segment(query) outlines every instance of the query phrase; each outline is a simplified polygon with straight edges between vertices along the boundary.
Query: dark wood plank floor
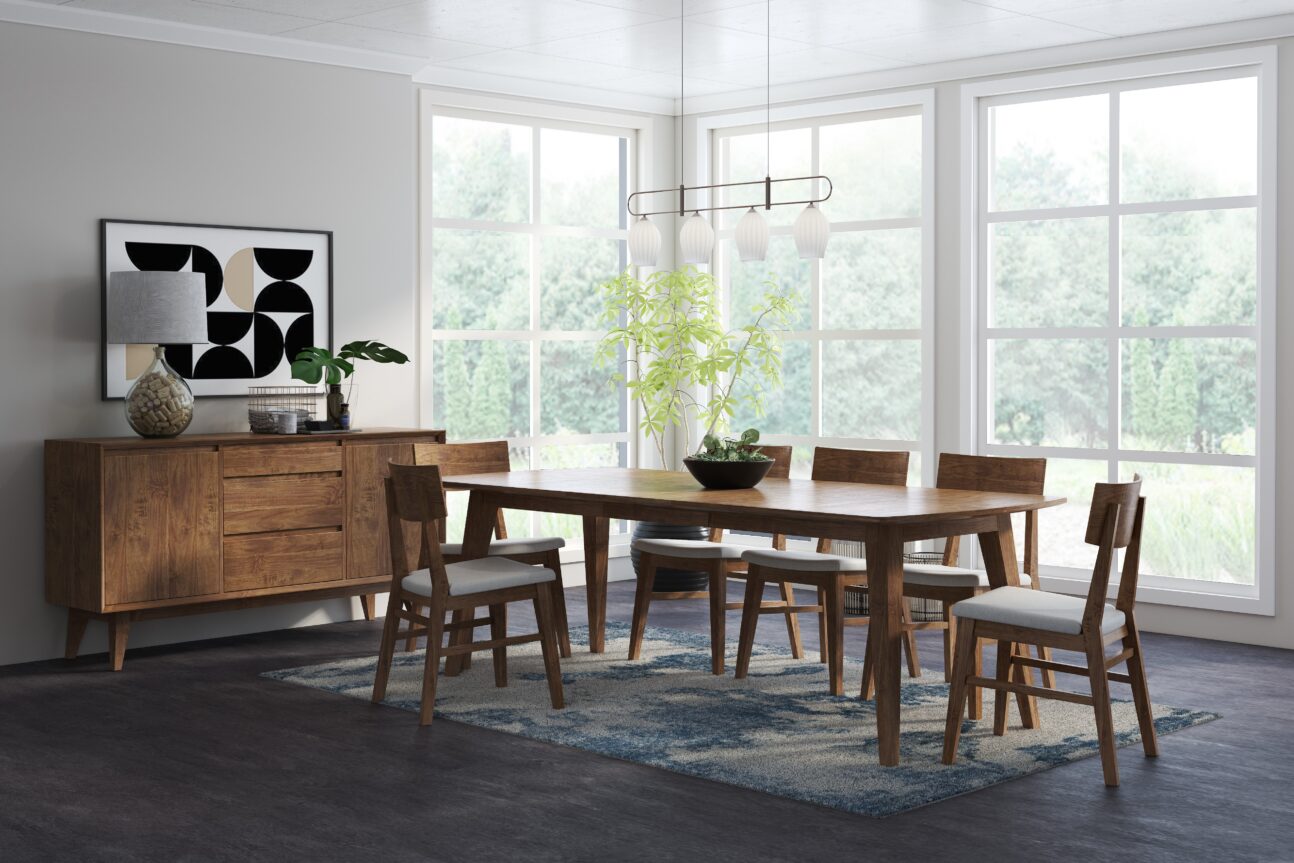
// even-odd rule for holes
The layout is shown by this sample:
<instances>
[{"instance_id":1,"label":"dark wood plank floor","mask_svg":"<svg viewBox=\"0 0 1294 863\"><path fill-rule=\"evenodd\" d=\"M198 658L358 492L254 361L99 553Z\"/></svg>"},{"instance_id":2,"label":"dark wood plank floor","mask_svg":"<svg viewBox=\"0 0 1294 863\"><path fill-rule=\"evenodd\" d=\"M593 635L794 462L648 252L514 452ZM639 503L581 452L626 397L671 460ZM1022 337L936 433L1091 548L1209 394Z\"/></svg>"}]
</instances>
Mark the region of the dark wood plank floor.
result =
<instances>
[{"instance_id":1,"label":"dark wood plank floor","mask_svg":"<svg viewBox=\"0 0 1294 863\"><path fill-rule=\"evenodd\" d=\"M0 861L34 860L735 861L827 860L964 861L1294 861L1294 723L1290 722L1294 653L1167 636L1145 637L1155 700L1221 712L1225 719L1165 738L1158 761L1146 761L1137 749L1121 749L1122 788L1104 789L1098 760L1091 759L886 819L861 817L447 721L420 731L412 715L258 678L261 671L375 652L380 624L356 622L130 652L124 673L106 673L102 656L0 668ZM677 602L654 606L652 623L705 632L704 604ZM628 620L633 588L621 582L611 586L609 618ZM786 633L776 618L765 618L760 637L777 644ZM922 633L926 665L939 667L938 638ZM571 620L585 620L582 589L570 591ZM860 657L865 629L849 630L847 651ZM814 626L804 626L806 640L816 648ZM518 606L513 625L526 624Z\"/></svg>"}]
</instances>

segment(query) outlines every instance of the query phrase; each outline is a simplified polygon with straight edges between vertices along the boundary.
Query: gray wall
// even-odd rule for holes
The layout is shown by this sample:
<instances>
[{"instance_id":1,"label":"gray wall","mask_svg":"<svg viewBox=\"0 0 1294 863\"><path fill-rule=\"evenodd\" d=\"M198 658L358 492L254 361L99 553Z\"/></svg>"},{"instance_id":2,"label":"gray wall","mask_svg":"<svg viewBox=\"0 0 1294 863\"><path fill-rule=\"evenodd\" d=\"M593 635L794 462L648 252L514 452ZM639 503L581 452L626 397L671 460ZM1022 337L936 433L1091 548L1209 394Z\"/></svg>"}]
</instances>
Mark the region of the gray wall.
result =
<instances>
[{"instance_id":1,"label":"gray wall","mask_svg":"<svg viewBox=\"0 0 1294 863\"><path fill-rule=\"evenodd\" d=\"M99 401L99 218L115 218L333 230L335 263L334 332L338 341L374 337L413 352L415 228L414 95L407 77L0 22L0 432L0 550L0 665L62 655L63 614L43 601L43 541L42 440L51 437L130 434L119 404ZM352 603L337 601L141 623L132 632L131 647L350 618ZM417 418L414 364L363 372L356 416L360 424L414 426ZM200 400L192 431L224 431L245 427L244 399ZM92 624L83 649L104 650L102 625Z\"/></svg>"}]
</instances>

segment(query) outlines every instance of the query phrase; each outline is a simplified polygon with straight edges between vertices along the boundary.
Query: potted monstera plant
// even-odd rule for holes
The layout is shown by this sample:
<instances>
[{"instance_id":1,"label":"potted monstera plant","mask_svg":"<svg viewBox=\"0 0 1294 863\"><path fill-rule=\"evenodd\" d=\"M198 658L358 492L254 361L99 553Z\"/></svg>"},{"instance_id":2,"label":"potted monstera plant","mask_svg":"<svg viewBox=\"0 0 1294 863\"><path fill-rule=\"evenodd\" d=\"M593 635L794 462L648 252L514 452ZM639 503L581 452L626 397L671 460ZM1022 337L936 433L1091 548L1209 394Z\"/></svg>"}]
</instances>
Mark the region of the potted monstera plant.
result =
<instances>
[{"instance_id":1,"label":"potted monstera plant","mask_svg":"<svg viewBox=\"0 0 1294 863\"><path fill-rule=\"evenodd\" d=\"M780 384L782 354L779 332L789 327L795 303L771 281L765 283L765 293L749 325L724 328L719 311L717 285L712 275L689 266L673 271L657 271L640 280L629 269L600 286L606 332L598 348L601 362L616 366L612 381L625 386L638 407L640 431L651 441L662 468L676 470L694 460L720 462L728 451L720 437L740 406L749 407L756 416L762 416L765 391ZM635 525L635 537L705 539L706 531L699 527L640 522ZM657 573L656 590L694 590L704 587L705 575L661 569ZM730 461L760 462L750 445L758 438L756 433ZM696 453L685 461L675 457L674 452ZM676 435L683 447L671 446ZM694 443L700 429L701 446Z\"/></svg>"}]
</instances>

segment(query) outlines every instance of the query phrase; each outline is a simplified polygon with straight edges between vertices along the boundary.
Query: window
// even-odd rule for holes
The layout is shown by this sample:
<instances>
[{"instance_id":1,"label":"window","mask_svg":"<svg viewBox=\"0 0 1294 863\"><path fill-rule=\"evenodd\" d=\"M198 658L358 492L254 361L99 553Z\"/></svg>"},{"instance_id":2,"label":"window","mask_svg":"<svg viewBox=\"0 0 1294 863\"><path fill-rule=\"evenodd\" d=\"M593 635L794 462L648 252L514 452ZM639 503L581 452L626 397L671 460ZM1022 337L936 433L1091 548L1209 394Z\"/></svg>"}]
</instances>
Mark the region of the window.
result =
<instances>
[{"instance_id":1,"label":"window","mask_svg":"<svg viewBox=\"0 0 1294 863\"><path fill-rule=\"evenodd\" d=\"M767 136L762 125L715 130L713 138L714 175L719 183L762 179L769 168L774 178L826 174L835 185L830 199L820 206L833 225L825 259L800 260L790 234L800 206L777 207L764 213L771 230L766 261L742 263L732 235L743 210L722 211L718 217L714 270L723 288L728 322L736 327L749 322L769 279L795 294L800 312L784 340L783 387L770 393L763 418L741 410L733 422L735 428L758 426L767 441L796 446L793 475L808 476L814 445L911 450L910 483L921 484L924 470L932 470L933 400L931 328L932 242L928 202L930 161L921 105L784 122L773 126ZM775 184L774 200L795 201L817 196L811 182ZM760 204L763 187L720 190L717 204Z\"/></svg>"},{"instance_id":2,"label":"window","mask_svg":"<svg viewBox=\"0 0 1294 863\"><path fill-rule=\"evenodd\" d=\"M1223 599L1259 597L1262 502L1266 408L1259 383L1272 367L1271 340L1262 334L1272 297L1260 223L1268 218L1260 118L1261 68L1231 64L1231 68L1153 77L1122 76L1116 82L979 97L976 159L977 409L974 445L983 453L1048 457L1048 492L1065 495L1070 503L1040 516L1043 574L1072 578L1089 577L1096 553L1081 541L1093 483L1143 476L1148 503L1141 559L1142 584L1155 596L1187 604L1255 610Z\"/></svg>"},{"instance_id":3,"label":"window","mask_svg":"<svg viewBox=\"0 0 1294 863\"><path fill-rule=\"evenodd\" d=\"M424 301L430 301L431 419L455 441L507 438L511 444L513 469L629 465L631 438L626 394L608 384L611 372L592 362L600 336L598 285L626 267L626 198L633 175L633 131L522 119L514 116L434 109L424 126L423 169L430 177L430 219L424 218L424 289ZM581 535L582 528L576 516L509 512L510 535ZM465 509L464 495L453 495L449 533L458 536Z\"/></svg>"}]
</instances>

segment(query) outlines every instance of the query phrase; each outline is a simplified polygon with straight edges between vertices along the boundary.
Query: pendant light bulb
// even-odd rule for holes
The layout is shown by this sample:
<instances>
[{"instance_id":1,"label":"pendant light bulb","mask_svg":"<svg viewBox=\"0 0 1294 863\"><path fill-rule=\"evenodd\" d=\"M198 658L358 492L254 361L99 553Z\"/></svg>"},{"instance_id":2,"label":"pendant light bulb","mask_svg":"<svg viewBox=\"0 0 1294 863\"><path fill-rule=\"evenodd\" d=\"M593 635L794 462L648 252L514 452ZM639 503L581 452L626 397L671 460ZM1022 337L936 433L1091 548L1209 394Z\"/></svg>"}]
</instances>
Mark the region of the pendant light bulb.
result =
<instances>
[{"instance_id":1,"label":"pendant light bulb","mask_svg":"<svg viewBox=\"0 0 1294 863\"><path fill-rule=\"evenodd\" d=\"M693 264L709 264L715 241L715 232L707 221L699 215L699 211L694 211L693 215L685 222L680 232L679 243L684 263Z\"/></svg>"},{"instance_id":2,"label":"pendant light bulb","mask_svg":"<svg viewBox=\"0 0 1294 863\"><path fill-rule=\"evenodd\" d=\"M802 259L820 259L824 257L830 233L830 223L820 209L811 202L797 219L793 228L793 236L798 253Z\"/></svg>"},{"instance_id":3,"label":"pendant light bulb","mask_svg":"<svg viewBox=\"0 0 1294 863\"><path fill-rule=\"evenodd\" d=\"M631 263L636 266L645 267L655 267L662 243L662 236L657 226L645 216L640 216L634 223L629 233L628 246Z\"/></svg>"},{"instance_id":4,"label":"pendant light bulb","mask_svg":"<svg viewBox=\"0 0 1294 863\"><path fill-rule=\"evenodd\" d=\"M761 261L765 259L769 243L769 231L766 221L752 206L738 223L735 230L735 242L741 262Z\"/></svg>"}]
</instances>

